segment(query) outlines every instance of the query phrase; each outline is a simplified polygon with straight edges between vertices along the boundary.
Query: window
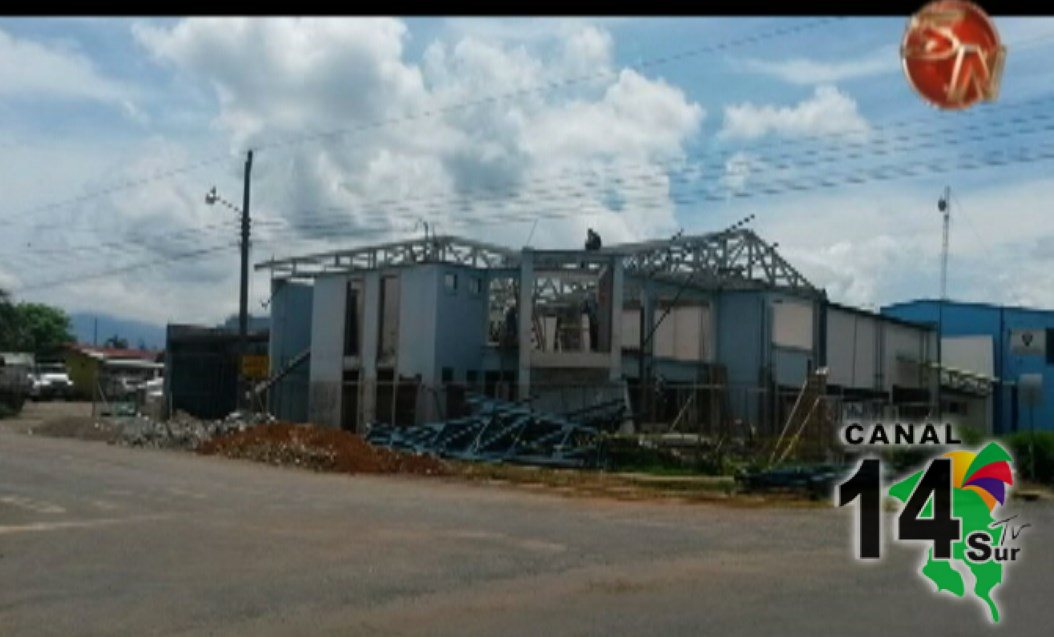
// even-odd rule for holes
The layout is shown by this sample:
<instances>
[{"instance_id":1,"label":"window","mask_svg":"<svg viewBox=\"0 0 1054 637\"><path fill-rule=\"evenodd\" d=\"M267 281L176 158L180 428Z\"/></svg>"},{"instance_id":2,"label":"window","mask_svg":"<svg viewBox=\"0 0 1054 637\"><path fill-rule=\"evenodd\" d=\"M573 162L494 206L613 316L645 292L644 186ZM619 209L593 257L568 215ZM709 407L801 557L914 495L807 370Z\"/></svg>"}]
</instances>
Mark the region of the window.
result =
<instances>
[{"instance_id":1,"label":"window","mask_svg":"<svg viewBox=\"0 0 1054 637\"><path fill-rule=\"evenodd\" d=\"M444 286L447 291L451 293L455 293L457 289L458 283L458 275L455 273L446 273L444 276Z\"/></svg>"},{"instance_id":2,"label":"window","mask_svg":"<svg viewBox=\"0 0 1054 637\"><path fill-rule=\"evenodd\" d=\"M395 276L385 276L381 278L380 301L380 311L378 349L377 355L379 361L385 361L390 359L396 354L398 337L400 292L399 279Z\"/></svg>"},{"instance_id":3,"label":"window","mask_svg":"<svg viewBox=\"0 0 1054 637\"><path fill-rule=\"evenodd\" d=\"M1048 328L1046 331L1046 353L1047 363L1054 366L1054 328Z\"/></svg>"},{"instance_id":4,"label":"window","mask_svg":"<svg viewBox=\"0 0 1054 637\"><path fill-rule=\"evenodd\" d=\"M470 292L473 296L477 296L481 295L482 291L482 281L480 277L472 276L469 280L469 288Z\"/></svg>"},{"instance_id":5,"label":"window","mask_svg":"<svg viewBox=\"0 0 1054 637\"><path fill-rule=\"evenodd\" d=\"M487 332L488 344L506 347L515 345L517 341L517 321L516 310L518 291L518 281L512 277L495 277L488 279L488 328Z\"/></svg>"},{"instance_id":6,"label":"window","mask_svg":"<svg viewBox=\"0 0 1054 637\"><path fill-rule=\"evenodd\" d=\"M811 305L790 301L776 300L772 305L772 343L777 346L798 349L811 350L813 346L813 309Z\"/></svg>"},{"instance_id":7,"label":"window","mask_svg":"<svg viewBox=\"0 0 1054 637\"><path fill-rule=\"evenodd\" d=\"M345 313L344 356L359 356L359 341L361 318L361 305L359 301L362 287L361 281L350 281L347 285Z\"/></svg>"},{"instance_id":8,"label":"window","mask_svg":"<svg viewBox=\"0 0 1054 637\"><path fill-rule=\"evenodd\" d=\"M441 378L443 383L449 383L453 381L453 375L454 377L453 369L449 367L443 367L441 371Z\"/></svg>"}]
</instances>

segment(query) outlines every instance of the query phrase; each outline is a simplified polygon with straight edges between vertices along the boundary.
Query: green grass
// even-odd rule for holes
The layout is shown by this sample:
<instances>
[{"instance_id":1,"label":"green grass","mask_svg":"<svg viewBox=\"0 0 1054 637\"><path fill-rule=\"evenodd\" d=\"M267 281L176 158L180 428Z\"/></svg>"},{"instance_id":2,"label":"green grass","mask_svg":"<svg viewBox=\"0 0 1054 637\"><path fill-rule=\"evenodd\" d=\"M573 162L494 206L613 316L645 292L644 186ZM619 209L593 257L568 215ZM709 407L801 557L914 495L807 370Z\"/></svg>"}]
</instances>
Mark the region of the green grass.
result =
<instances>
[{"instance_id":1,"label":"green grass","mask_svg":"<svg viewBox=\"0 0 1054 637\"><path fill-rule=\"evenodd\" d=\"M1015 459L1015 473L1022 476L1031 481L1047 484L1054 484L1054 431L1037 431L1033 433L1025 430L1004 436L1003 438Z\"/></svg>"}]
</instances>

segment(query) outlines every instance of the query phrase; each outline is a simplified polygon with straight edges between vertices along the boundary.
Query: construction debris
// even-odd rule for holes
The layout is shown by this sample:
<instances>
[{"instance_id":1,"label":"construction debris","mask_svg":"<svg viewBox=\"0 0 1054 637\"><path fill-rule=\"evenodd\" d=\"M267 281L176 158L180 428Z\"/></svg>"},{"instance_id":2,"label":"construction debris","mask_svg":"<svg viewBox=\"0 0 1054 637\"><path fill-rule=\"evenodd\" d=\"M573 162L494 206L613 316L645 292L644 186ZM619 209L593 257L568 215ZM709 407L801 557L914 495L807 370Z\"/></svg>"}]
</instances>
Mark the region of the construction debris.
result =
<instances>
[{"instance_id":1,"label":"construction debris","mask_svg":"<svg viewBox=\"0 0 1054 637\"><path fill-rule=\"evenodd\" d=\"M251 427L266 423L274 422L274 418L266 414L245 414L234 412L222 420L206 421L200 420L182 412L178 412L168 420L155 420L141 415L128 418L118 419L122 431L115 442L129 446L155 448L169 448L195 450L207 441L217 437L236 432L243 432Z\"/></svg>"},{"instance_id":2,"label":"construction debris","mask_svg":"<svg viewBox=\"0 0 1054 637\"><path fill-rule=\"evenodd\" d=\"M827 464L820 464L747 471L736 474L736 480L748 490L757 491L773 490L778 491L803 491L816 499L828 495L834 485L846 472L847 467Z\"/></svg>"},{"instance_id":3,"label":"construction debris","mask_svg":"<svg viewBox=\"0 0 1054 637\"><path fill-rule=\"evenodd\" d=\"M198 453L245 459L279 465L298 466L315 470L348 473L444 475L450 472L444 463L434 457L401 453L371 446L360 437L344 430L306 425L283 423L261 424L239 432L222 435L204 442L198 449Z\"/></svg>"},{"instance_id":4,"label":"construction debris","mask_svg":"<svg viewBox=\"0 0 1054 637\"><path fill-rule=\"evenodd\" d=\"M625 413L625 403L618 399L562 415L547 414L535 411L528 405L472 395L467 401L474 414L437 423L401 427L378 423L371 424L365 438L373 445L461 460L480 460L562 467L595 467L603 465L603 437L619 428Z\"/></svg>"}]
</instances>

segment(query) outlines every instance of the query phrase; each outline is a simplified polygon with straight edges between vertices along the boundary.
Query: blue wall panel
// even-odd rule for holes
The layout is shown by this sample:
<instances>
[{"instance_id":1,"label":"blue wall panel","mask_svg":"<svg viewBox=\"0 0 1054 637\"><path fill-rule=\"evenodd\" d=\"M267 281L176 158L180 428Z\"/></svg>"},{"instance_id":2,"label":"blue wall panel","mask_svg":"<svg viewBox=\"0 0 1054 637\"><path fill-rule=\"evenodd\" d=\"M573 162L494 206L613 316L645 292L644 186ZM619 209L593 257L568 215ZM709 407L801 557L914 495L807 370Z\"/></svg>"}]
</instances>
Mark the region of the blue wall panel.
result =
<instances>
[{"instance_id":1,"label":"blue wall panel","mask_svg":"<svg viewBox=\"0 0 1054 637\"><path fill-rule=\"evenodd\" d=\"M995 391L993 399L995 416L994 429L998 433L1029 429L1031 417L1036 429L1054 429L1054 369L1045 354L1021 354L1010 351L1011 331L1022 329L1054 329L1054 311L967 303L946 302L941 313L939 301L921 300L897 304L883 308L881 312L903 319L937 324L939 319L943 336L989 335L993 339L994 375L1002 381ZM1032 413L1017 394L1016 384L1021 374L1036 373L1043 375L1043 387L1041 401Z\"/></svg>"}]
</instances>

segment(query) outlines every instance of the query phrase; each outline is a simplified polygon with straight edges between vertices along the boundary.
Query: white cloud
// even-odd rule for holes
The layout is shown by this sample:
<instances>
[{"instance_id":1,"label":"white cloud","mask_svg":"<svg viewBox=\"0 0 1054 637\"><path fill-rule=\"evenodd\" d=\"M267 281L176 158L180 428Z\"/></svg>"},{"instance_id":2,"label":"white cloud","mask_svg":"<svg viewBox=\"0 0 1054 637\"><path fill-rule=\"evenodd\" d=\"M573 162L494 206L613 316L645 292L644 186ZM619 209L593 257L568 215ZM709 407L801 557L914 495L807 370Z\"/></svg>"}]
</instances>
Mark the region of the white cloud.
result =
<instances>
[{"instance_id":1,"label":"white cloud","mask_svg":"<svg viewBox=\"0 0 1054 637\"><path fill-rule=\"evenodd\" d=\"M407 236L421 217L439 230L515 246L523 243L538 218L532 245L579 247L586 227L598 228L607 244L667 235L684 221L676 218L667 172L681 161L707 113L674 85L615 65L611 35L594 24L577 24L544 39L485 37L470 32L429 43L419 61L408 58L406 26L396 20L188 20L165 28L137 27L139 40L150 54L176 69L182 86L204 86L219 98L212 137L232 151L230 162L68 208L48 219L68 220L78 234L69 244L129 243L129 247L90 252L85 266L72 255L47 267L49 275L66 276L235 239L232 227L194 233L229 213L203 205L203 191L216 182L222 195L239 203L242 149L257 147L253 186L254 260ZM917 181L899 184L736 200L706 206L704 232L756 211L758 231L835 300L857 304L882 304L912 296L936 295L941 225L933 203L945 183ZM951 293L954 298L1054 305L1054 257L1044 257L1047 202L1054 200L1054 185L1041 181L969 191L963 175L964 217L953 211ZM227 253L206 259L159 263L157 268L33 294L73 310L101 310L149 320L214 321L229 315L236 307L237 261L233 245ZM86 190L133 179L210 155L189 140L158 140L131 153L92 149L14 148L0 157L0 171L9 176L12 204L33 205L58 171ZM729 140L827 135L833 139L866 135L870 129L851 96L823 85L799 103L788 106L743 103L726 108L721 135ZM748 191L779 165L730 145L734 153L703 176L731 192ZM272 148L268 142L336 128L354 132L306 144ZM17 275L19 284L42 278L34 269L0 263L0 279ZM544 92L535 89L586 69L595 79ZM255 276L251 309L268 296L266 276ZM132 247L136 235L174 239L140 249ZM583 68L569 68L572 59L589 61ZM0 245L14 245L15 237L0 237Z\"/></svg>"},{"instance_id":2,"label":"white cloud","mask_svg":"<svg viewBox=\"0 0 1054 637\"><path fill-rule=\"evenodd\" d=\"M736 64L745 71L773 77L788 83L803 85L832 84L855 79L890 73L899 73L901 68L898 52L895 48L885 47L861 58L833 61L822 61L806 58L796 58L774 61L770 60L746 59Z\"/></svg>"},{"instance_id":3,"label":"white cloud","mask_svg":"<svg viewBox=\"0 0 1054 637\"><path fill-rule=\"evenodd\" d=\"M762 173L768 169L767 164L752 153L739 151L732 155L725 161L724 172L719 180L719 184L728 191L730 197L733 193L741 193L746 191L746 187L756 173Z\"/></svg>"},{"instance_id":4,"label":"white cloud","mask_svg":"<svg viewBox=\"0 0 1054 637\"><path fill-rule=\"evenodd\" d=\"M130 87L106 77L99 72L89 58L78 52L58 45L47 45L30 40L17 38L0 29L0 98L49 98L89 100L110 103L126 110L134 107L130 100L136 94Z\"/></svg>"},{"instance_id":5,"label":"white cloud","mask_svg":"<svg viewBox=\"0 0 1054 637\"><path fill-rule=\"evenodd\" d=\"M726 106L721 136L730 139L755 139L771 134L793 137L827 136L834 137L861 137L869 133L870 127L867 121L858 111L857 104L851 97L832 86L817 86L812 96L793 106L781 107L770 105L757 105L749 102Z\"/></svg>"},{"instance_id":6,"label":"white cloud","mask_svg":"<svg viewBox=\"0 0 1054 637\"><path fill-rule=\"evenodd\" d=\"M159 58L170 62L213 85L221 101L221 125L234 136L233 145L239 145L265 130L269 133L319 128L319 124L338 121L347 126L400 116L405 108L419 106L424 93L419 70L401 61L406 29L402 22L392 19L215 19L186 19L171 29L140 24L133 30L140 41Z\"/></svg>"},{"instance_id":7,"label":"white cloud","mask_svg":"<svg viewBox=\"0 0 1054 637\"><path fill-rule=\"evenodd\" d=\"M472 18L446 18L444 23L457 40L468 38L503 43L541 43L561 40L592 27L601 32L606 33L608 29L630 21L630 18L608 17L564 17L558 18L548 17L536 18L524 17L513 20L494 18L470 17Z\"/></svg>"},{"instance_id":8,"label":"white cloud","mask_svg":"<svg viewBox=\"0 0 1054 637\"><path fill-rule=\"evenodd\" d=\"M1011 53L1020 45L1031 46L1045 40L1050 45L1051 36L1054 32L1054 18L1047 16L1031 16L1027 17L1003 16L998 19L997 26L1002 42L1006 45Z\"/></svg>"},{"instance_id":9,"label":"white cloud","mask_svg":"<svg viewBox=\"0 0 1054 637\"><path fill-rule=\"evenodd\" d=\"M253 172L254 260L408 236L418 220L427 219L433 229L511 245L522 244L537 219L533 245L580 246L587 226L596 228L608 243L669 233L676 225L665 163L683 156L685 143L697 133L705 112L678 88L614 65L611 35L593 24L578 24L543 43L466 36L429 43L420 61L407 59L407 26L393 19L311 19L225 20L189 19L167 27L135 25L136 39L155 60L174 69L180 86L206 86L218 96L213 138L226 141L232 159L207 169L84 202L63 212L83 234L67 243L125 244L91 254L91 264L77 267L70 255L23 279L23 283L90 272L157 256L157 267L32 293L31 298L55 301L72 310L99 310L152 321L210 321L224 318L236 309L236 249L207 258L167 261L161 259L236 238L232 227L194 233L231 213L202 203L205 190L215 181L222 195L240 204L241 151L256 148ZM193 140L161 140L130 155L101 154L94 169L107 175L83 180L87 190L132 180L201 158ZM307 143L272 147L272 142L335 129L348 132ZM268 297L266 275L253 275L252 310ZM589 74L591 80L538 91L554 81ZM164 289L165 303L147 302ZM48 244L66 245L66 239L53 238ZM150 237L164 239L134 247Z\"/></svg>"},{"instance_id":10,"label":"white cloud","mask_svg":"<svg viewBox=\"0 0 1054 637\"><path fill-rule=\"evenodd\" d=\"M19 280L17 276L8 270L8 264L4 263L0 263L0 290L8 291L17 286L19 282Z\"/></svg>"},{"instance_id":11,"label":"white cloud","mask_svg":"<svg viewBox=\"0 0 1054 637\"><path fill-rule=\"evenodd\" d=\"M814 284L827 290L831 300L861 306L882 305L911 298L939 296L941 219L935 204L945 182L919 180L915 182L898 182L895 190L883 184L861 185L850 190L782 195L730 202L724 210L722 220L736 218L752 211L758 216L754 226L765 240L780 242L779 251ZM953 181L953 201L949 267L949 296L954 299L1054 308L1054 252L1044 248L1054 245L1054 233L1048 232L1047 204L1054 196L1054 185L1044 179L1005 184L995 174L986 187L967 186L968 172Z\"/></svg>"},{"instance_id":12,"label":"white cloud","mask_svg":"<svg viewBox=\"0 0 1054 637\"><path fill-rule=\"evenodd\" d=\"M96 311L161 323L171 320L211 321L236 307L237 265L235 214L225 208L204 205L204 191L216 180L230 197L236 194L235 182L215 166L212 170L189 173L180 179L154 180L139 188L118 189L102 197L93 197L56 210L16 219L0 243L6 247L17 246L18 261L13 269L18 278L9 286L23 299L55 303L70 311ZM89 193L152 176L176 166L185 166L200 157L183 144L156 139L122 152L107 148L82 149L75 145L58 146L49 152L76 155L82 164L94 162L92 176L84 176L83 189ZM19 152L12 162L31 164L19 168L27 173L48 174L42 150L29 149ZM226 243L228 247L220 254L187 258L186 254ZM96 276L101 273L127 268L118 275ZM72 161L64 166L76 171L78 162ZM55 286L45 285L57 281L67 284Z\"/></svg>"},{"instance_id":13,"label":"white cloud","mask_svg":"<svg viewBox=\"0 0 1054 637\"><path fill-rule=\"evenodd\" d=\"M449 231L515 242L525 237L524 226L465 224L502 216L583 212L595 218L541 222L535 235L540 240L548 234L565 245L579 243L587 221L611 237L636 238L654 228L672 226L674 209L665 175L657 174L646 188L624 189L617 179L591 185L574 177L618 164L635 164L633 174L683 154L683 144L697 132L704 113L680 89L613 66L611 35L594 25L579 23L561 30L543 46L472 35L429 44L419 65L405 57L406 27L398 20L374 19L233 21L187 20L170 29L139 27L138 38L157 57L214 86L221 100L220 126L237 146L263 143L257 178L266 190L257 196L308 236L318 235L319 216L297 214L302 210L343 208L347 222L406 231L420 216ZM304 130L359 129L355 134L326 143L269 152L266 140L302 134ZM654 212L637 217L619 214L612 201L640 201L643 196ZM578 78L588 70L591 79L552 90L537 90L567 77ZM621 169L604 169L608 177Z\"/></svg>"}]
</instances>

